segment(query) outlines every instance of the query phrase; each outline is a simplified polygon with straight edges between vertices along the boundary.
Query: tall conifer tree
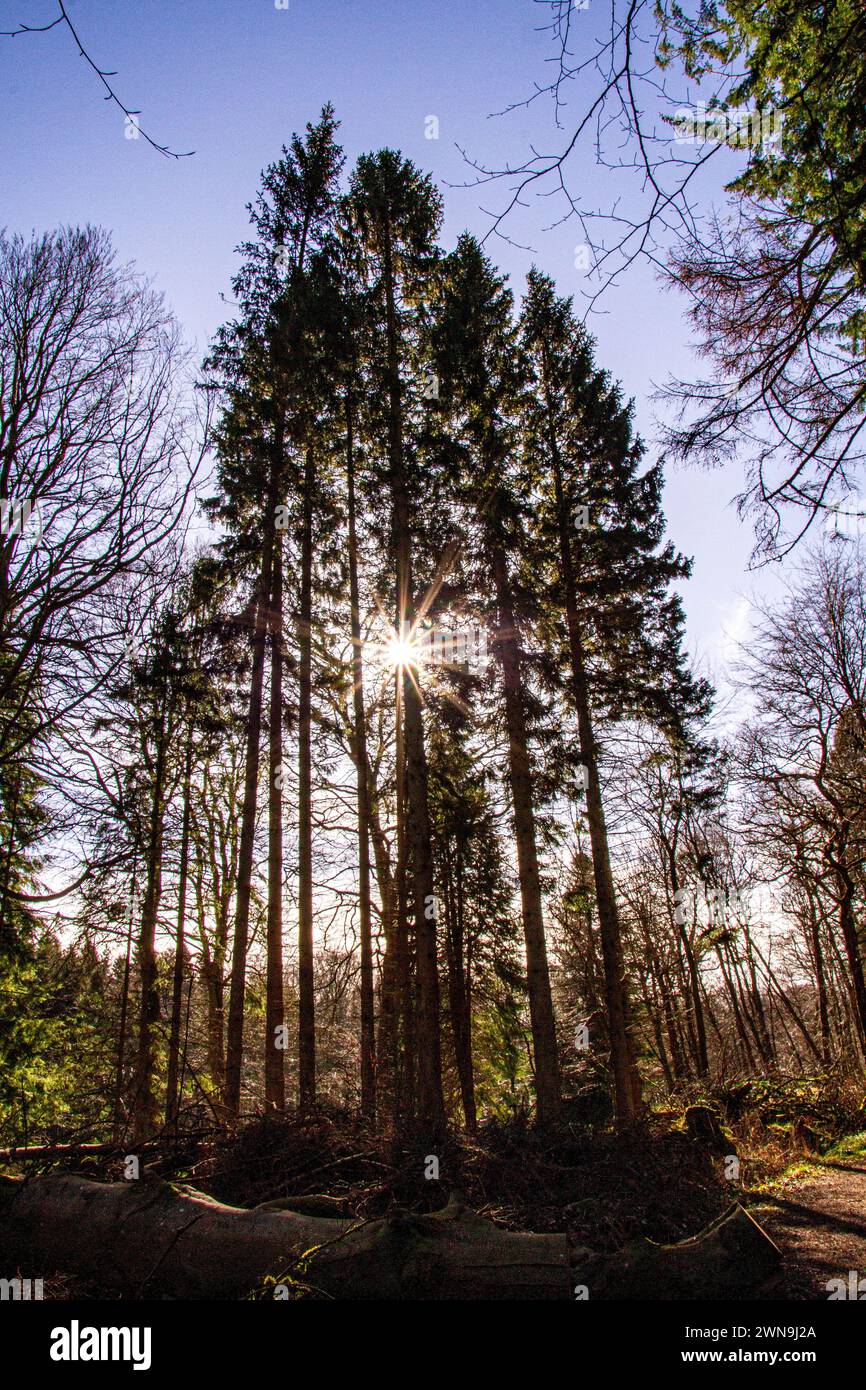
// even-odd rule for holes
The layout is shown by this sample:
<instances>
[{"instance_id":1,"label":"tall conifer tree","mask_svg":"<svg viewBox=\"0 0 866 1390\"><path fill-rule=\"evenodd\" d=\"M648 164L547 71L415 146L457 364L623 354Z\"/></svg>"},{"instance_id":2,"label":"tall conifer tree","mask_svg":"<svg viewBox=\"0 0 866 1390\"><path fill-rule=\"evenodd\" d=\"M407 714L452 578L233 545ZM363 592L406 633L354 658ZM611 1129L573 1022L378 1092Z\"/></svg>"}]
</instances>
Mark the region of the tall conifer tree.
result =
<instances>
[{"instance_id":1,"label":"tall conifer tree","mask_svg":"<svg viewBox=\"0 0 866 1390\"><path fill-rule=\"evenodd\" d=\"M618 387L594 363L592 341L575 319L570 300L557 298L551 278L532 270L521 315L521 342L532 374L523 417L524 445L540 503L536 533L547 562L553 610L564 618L567 688L577 718L604 970L607 1015L618 1122L626 1126L639 1116L642 1102L621 933L601 790L599 722L642 714L662 723L675 738L681 735L687 710L705 699L705 688L690 681L682 655L683 616L679 599L668 592L669 584L690 574L690 564L663 540L665 522L661 507L662 474L658 465L641 472L643 447L633 432L631 406L624 404Z\"/></svg>"},{"instance_id":2,"label":"tall conifer tree","mask_svg":"<svg viewBox=\"0 0 866 1390\"><path fill-rule=\"evenodd\" d=\"M512 296L473 238L465 234L446 262L434 329L434 359L441 378L441 392L456 446L454 480L472 538L471 562L476 571L476 585L491 594L495 635L494 647L500 670L508 752L508 778L516 840L539 1119L550 1120L558 1113L561 1097L560 1072L545 934L526 690L526 672L521 630L519 561L527 519L525 501L515 486L514 461L520 439L515 424L525 384L514 328Z\"/></svg>"},{"instance_id":3,"label":"tall conifer tree","mask_svg":"<svg viewBox=\"0 0 866 1390\"><path fill-rule=\"evenodd\" d=\"M294 136L288 149L263 175L261 190L249 213L256 237L241 248L246 260L232 285L242 313L221 331L209 364L218 374L228 399L221 430L221 518L243 535L235 546L257 565L259 578L249 609L253 647L244 796L227 1038L226 1103L230 1115L237 1115L240 1103L243 1053L243 1021L267 635L272 638L269 823L268 975L266 1013L266 1104L277 1110L284 1104L283 1051L276 1031L282 1028L282 889L281 780L282 773L281 650L283 625L282 532L277 520L290 484L289 460L300 451L306 462L300 490L304 496L314 486L311 423L315 410L316 320L312 311L334 213L342 155L335 141L336 123L331 106L325 106L319 123L307 127L305 138ZM311 822L307 805L301 807L300 865L301 1035L300 1059L302 1104L310 1105L315 1097L314 1007L312 980ZM309 763L309 722L302 719L301 763ZM303 614L298 635L305 644ZM309 781L301 789L309 802Z\"/></svg>"},{"instance_id":4,"label":"tall conifer tree","mask_svg":"<svg viewBox=\"0 0 866 1390\"><path fill-rule=\"evenodd\" d=\"M416 593L413 543L419 487L407 441L413 330L438 257L435 242L441 219L441 201L430 179L397 153L388 149L360 158L352 177L347 206L351 226L362 258L370 301L374 308L373 337L376 360L374 374L384 389L387 436L386 479L390 504L390 539L395 572L395 628L398 636L411 633L419 612L420 596ZM417 976L417 1120L423 1131L435 1132L444 1126L439 1019L439 988L427 769L421 696L411 664L399 664L398 740L405 758L405 863L397 863L400 875L411 865L414 938ZM403 796L398 772L398 806Z\"/></svg>"}]
</instances>

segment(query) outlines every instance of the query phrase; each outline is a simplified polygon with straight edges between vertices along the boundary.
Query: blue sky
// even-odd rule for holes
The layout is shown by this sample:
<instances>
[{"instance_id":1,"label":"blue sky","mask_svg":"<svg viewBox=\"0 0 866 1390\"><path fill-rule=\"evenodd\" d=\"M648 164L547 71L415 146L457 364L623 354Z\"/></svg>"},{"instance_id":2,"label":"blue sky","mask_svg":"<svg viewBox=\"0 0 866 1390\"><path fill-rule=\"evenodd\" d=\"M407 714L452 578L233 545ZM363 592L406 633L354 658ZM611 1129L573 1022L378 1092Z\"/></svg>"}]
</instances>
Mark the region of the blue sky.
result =
<instances>
[{"instance_id":1,"label":"blue sky","mask_svg":"<svg viewBox=\"0 0 866 1390\"><path fill-rule=\"evenodd\" d=\"M349 166L360 152L386 145L397 147L434 176L447 202L442 244L450 246L464 227L482 236L490 226L483 208L500 209L507 187L459 188L473 177L459 150L496 167L525 158L530 141L545 151L559 143L548 101L493 117L550 77L551 38L539 30L549 13L531 0L290 0L287 11L263 0L67 0L67 10L95 62L118 73L110 80L127 107L141 109L140 126L162 143L196 154L178 161L160 156L142 139L127 139L122 113L105 101L97 78L78 55L66 28L0 40L0 166L4 172L0 224L25 233L64 223L96 223L111 229L121 259L134 261L164 292L190 340L202 350L227 310L221 299L236 263L233 248L246 234L245 204L254 194L261 170L328 99L334 101ZM679 470L669 473L665 499L671 537L695 562L694 577L684 590L691 646L718 672L732 632L745 630L744 592L776 589L778 573L747 573L752 534L728 503L741 481L737 469L720 473ZM649 268L636 268L602 301L603 312L590 317L600 361L635 399L638 424L652 451L654 428L650 394L669 373L688 375L695 370L681 298L661 288ZM546 198L510 221L508 234L531 251L493 239L486 247L518 291L533 260L580 302L590 282L575 264L575 245L583 239L573 222L545 231L561 212ZM570 178L594 207L634 188L630 176L617 176L589 161L571 167ZM0 0L0 30L49 22L58 13L55 0ZM601 0L589 0L589 9L574 15L576 44L589 46L606 19ZM438 139L427 138L430 115L438 118ZM569 110L579 110L581 92L573 91Z\"/></svg>"}]
</instances>

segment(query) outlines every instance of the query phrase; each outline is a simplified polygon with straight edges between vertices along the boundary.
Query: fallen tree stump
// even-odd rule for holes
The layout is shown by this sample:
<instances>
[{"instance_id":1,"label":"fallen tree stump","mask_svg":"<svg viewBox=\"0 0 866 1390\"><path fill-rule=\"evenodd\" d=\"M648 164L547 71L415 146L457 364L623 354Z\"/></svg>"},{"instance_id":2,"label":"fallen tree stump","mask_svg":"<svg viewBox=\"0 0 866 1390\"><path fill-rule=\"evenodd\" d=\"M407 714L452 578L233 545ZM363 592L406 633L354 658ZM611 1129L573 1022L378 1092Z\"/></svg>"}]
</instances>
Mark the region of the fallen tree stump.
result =
<instances>
[{"instance_id":1,"label":"fallen tree stump","mask_svg":"<svg viewBox=\"0 0 866 1390\"><path fill-rule=\"evenodd\" d=\"M582 1285L590 1298L639 1298L747 1296L763 1285L775 1268L779 1251L743 1208L736 1207L705 1232L679 1245L659 1246L646 1242L609 1257L571 1246L566 1235L504 1232L453 1198L444 1210L430 1215L403 1213L365 1222L310 1215L287 1208L246 1210L228 1207L197 1191L157 1179L103 1184L60 1172L28 1180L0 1178L0 1231L5 1259L15 1267L79 1274L133 1298L238 1299L262 1287L268 1275L296 1293L305 1289L339 1299L571 1300Z\"/></svg>"},{"instance_id":2,"label":"fallen tree stump","mask_svg":"<svg viewBox=\"0 0 866 1390\"><path fill-rule=\"evenodd\" d=\"M742 1206L736 1204L693 1238L671 1245L656 1245L650 1242L638 1242L621 1250L599 1270L591 1285L592 1294L600 1298L671 1300L713 1300L750 1298L767 1286L777 1273L782 1253L764 1230Z\"/></svg>"},{"instance_id":3,"label":"fallen tree stump","mask_svg":"<svg viewBox=\"0 0 866 1390\"><path fill-rule=\"evenodd\" d=\"M724 1130L718 1115L710 1106L696 1104L688 1107L685 1112L685 1120L686 1132L691 1140L717 1154L725 1156L736 1153L733 1140Z\"/></svg>"}]
</instances>

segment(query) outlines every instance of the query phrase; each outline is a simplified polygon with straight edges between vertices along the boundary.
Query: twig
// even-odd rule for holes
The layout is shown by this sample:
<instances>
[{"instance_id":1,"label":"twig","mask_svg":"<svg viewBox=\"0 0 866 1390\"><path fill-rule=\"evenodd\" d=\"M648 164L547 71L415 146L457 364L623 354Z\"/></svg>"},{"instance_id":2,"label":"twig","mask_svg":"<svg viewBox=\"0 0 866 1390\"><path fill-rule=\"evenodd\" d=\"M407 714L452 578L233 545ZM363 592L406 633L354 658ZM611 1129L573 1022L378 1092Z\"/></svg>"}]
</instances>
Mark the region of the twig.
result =
<instances>
[{"instance_id":1,"label":"twig","mask_svg":"<svg viewBox=\"0 0 866 1390\"><path fill-rule=\"evenodd\" d=\"M129 121L133 123L136 131L158 152L168 157L179 159L191 156L196 151L176 152L154 140L138 123L137 117L141 114L140 110L127 108L117 95L107 78L118 75L115 71L101 69L86 50L65 8L64 0L58 0L60 13L54 21L42 26L32 26L22 23L14 31L0 31L0 36L14 38L21 34L47 32L60 25L66 25L78 48L79 54L98 77L106 92L105 100L115 104Z\"/></svg>"}]
</instances>

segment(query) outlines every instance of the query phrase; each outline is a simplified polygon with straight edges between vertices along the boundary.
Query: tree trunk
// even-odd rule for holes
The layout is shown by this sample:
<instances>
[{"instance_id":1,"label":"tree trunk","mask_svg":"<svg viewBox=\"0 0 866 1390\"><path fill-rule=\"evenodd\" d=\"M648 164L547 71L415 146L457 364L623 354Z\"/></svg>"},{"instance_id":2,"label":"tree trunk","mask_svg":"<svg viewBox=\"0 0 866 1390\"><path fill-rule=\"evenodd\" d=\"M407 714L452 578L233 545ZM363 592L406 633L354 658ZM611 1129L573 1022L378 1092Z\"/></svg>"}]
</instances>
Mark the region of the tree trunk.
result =
<instances>
[{"instance_id":1,"label":"tree trunk","mask_svg":"<svg viewBox=\"0 0 866 1390\"><path fill-rule=\"evenodd\" d=\"M396 858L394 888L394 948L396 1000L395 1066L393 1071L394 1121L398 1129L411 1124L416 1114L416 1071L415 1002L412 987L412 958L408 917L408 852L406 828L406 771L402 673L398 670L395 674L395 818Z\"/></svg>"},{"instance_id":2,"label":"tree trunk","mask_svg":"<svg viewBox=\"0 0 866 1390\"><path fill-rule=\"evenodd\" d=\"M142 912L138 951L140 983L139 1035L133 1086L133 1142L139 1143L150 1137L157 1127L157 1105L154 1084L156 1057L156 1036L160 1020L160 1005L155 944L157 920L162 884L162 861L165 809L165 767L167 752L166 714L163 707L158 730L146 872L146 886Z\"/></svg>"},{"instance_id":3,"label":"tree trunk","mask_svg":"<svg viewBox=\"0 0 866 1390\"><path fill-rule=\"evenodd\" d=\"M367 783L371 793L370 812L370 828L377 882L381 904L382 932L385 944L380 977L380 1012L376 1051L377 1068L376 1081L377 1117L396 1127L398 1122L398 1078L399 1068L398 1041L400 1010L399 970L397 936L397 889L386 840L381 824L374 792L373 770L367 757Z\"/></svg>"},{"instance_id":4,"label":"tree trunk","mask_svg":"<svg viewBox=\"0 0 866 1390\"><path fill-rule=\"evenodd\" d=\"M688 924L676 921L676 911L674 917L687 966L695 1036L698 1076L705 1076L709 1069L706 1027L701 992L700 971L693 947ZM673 834L673 842L666 845L672 897L675 904L680 885L677 863L680 827L680 819L678 815Z\"/></svg>"},{"instance_id":5,"label":"tree trunk","mask_svg":"<svg viewBox=\"0 0 866 1390\"><path fill-rule=\"evenodd\" d=\"M433 1136L444 1128L445 1120L442 1088L436 919L433 911L434 891L426 759L421 701L414 674L408 667L402 671L403 725L406 762L406 839L412 866L418 1005L417 1029L418 1123L423 1131ZM413 590L411 533L403 450L403 428L398 336L390 226L385 221L383 260L388 360L389 453L393 531L397 563L397 632L411 631Z\"/></svg>"},{"instance_id":6,"label":"tree trunk","mask_svg":"<svg viewBox=\"0 0 866 1390\"><path fill-rule=\"evenodd\" d=\"M201 970L205 992L207 1017L207 1066L216 1097L215 1109L220 1115L224 1108L225 1067L223 1046L224 1042L224 990L222 970L209 951L203 958Z\"/></svg>"},{"instance_id":7,"label":"tree trunk","mask_svg":"<svg viewBox=\"0 0 866 1390\"><path fill-rule=\"evenodd\" d=\"M123 1075L126 1047L131 965L136 864L134 859L131 877L130 904L124 970L121 991L121 1003L114 1085L112 1134L114 1143L119 1143L124 1129L123 1100Z\"/></svg>"},{"instance_id":8,"label":"tree trunk","mask_svg":"<svg viewBox=\"0 0 866 1390\"><path fill-rule=\"evenodd\" d=\"M716 945L715 952L726 988L734 1017L738 1036L747 1071L754 1074L760 1070L753 1053L744 1021L736 989L726 962L726 958L721 947Z\"/></svg>"},{"instance_id":9,"label":"tree trunk","mask_svg":"<svg viewBox=\"0 0 866 1390\"><path fill-rule=\"evenodd\" d=\"M453 890L449 880L449 898L446 926L449 1001L455 1058L466 1128L470 1134L477 1131L477 1113L473 1064L472 1041L471 971L466 958L461 848L458 844Z\"/></svg>"},{"instance_id":10,"label":"tree trunk","mask_svg":"<svg viewBox=\"0 0 866 1390\"><path fill-rule=\"evenodd\" d=\"M369 787L363 657L360 616L352 407L348 398L346 410L347 478L348 494L348 549L351 619L353 686L353 732L357 785L359 922L360 928L360 1072L362 1115L371 1122L376 1120L376 1070L374 992L370 883L370 791Z\"/></svg>"},{"instance_id":11,"label":"tree trunk","mask_svg":"<svg viewBox=\"0 0 866 1390\"><path fill-rule=\"evenodd\" d=\"M809 914L809 939L815 972L822 1062L825 1068L829 1068L832 1060L832 1045L827 987L820 931L820 922L813 895L804 882L804 891L807 897Z\"/></svg>"},{"instance_id":12,"label":"tree trunk","mask_svg":"<svg viewBox=\"0 0 866 1390\"><path fill-rule=\"evenodd\" d=\"M191 725L187 737L183 779L183 814L179 868L178 903L171 1020L166 1091L166 1126L176 1124L180 1096L178 1085L181 1029L182 1025L185 951L185 926L191 814L192 732Z\"/></svg>"},{"instance_id":13,"label":"tree trunk","mask_svg":"<svg viewBox=\"0 0 866 1390\"><path fill-rule=\"evenodd\" d=\"M269 711L268 882L265 1033L265 1109L270 1112L282 1112L285 1107L285 1067L282 925L283 861L282 812L283 740L283 558L282 533L275 531L274 539L271 614L271 655Z\"/></svg>"},{"instance_id":14,"label":"tree trunk","mask_svg":"<svg viewBox=\"0 0 866 1390\"><path fill-rule=\"evenodd\" d=\"M536 838L531 771L523 701L521 661L504 548L488 518L487 539L498 612L498 628L495 643L502 674L511 789L527 967L528 989L534 1060L538 1119L549 1121L558 1115L561 1104L561 1084L555 1022L547 955Z\"/></svg>"},{"instance_id":15,"label":"tree trunk","mask_svg":"<svg viewBox=\"0 0 866 1390\"><path fill-rule=\"evenodd\" d=\"M850 873L844 861L846 847L845 844L834 858L833 863L835 872L840 934L844 945L850 976L851 995L861 1048L866 1056L866 984L857 932L857 926L854 910L855 887Z\"/></svg>"},{"instance_id":16,"label":"tree trunk","mask_svg":"<svg viewBox=\"0 0 866 1390\"><path fill-rule=\"evenodd\" d=\"M570 538L569 520L564 500L558 451L551 424L551 440L559 537L560 559L571 665L571 683L577 718L582 763L585 769L585 793L603 963L611 1065L614 1083L617 1124L621 1127L631 1125L642 1110L642 1094L630 1024L630 1007L620 924L610 860L609 846L599 780L598 753L592 719Z\"/></svg>"},{"instance_id":17,"label":"tree trunk","mask_svg":"<svg viewBox=\"0 0 866 1390\"><path fill-rule=\"evenodd\" d=\"M435 1135L444 1130L445 1120L441 1072L440 1009L435 904L427 787L427 770L423 736L421 703L413 674L406 669L403 682L407 784L407 840L412 852L416 962L418 993L417 1027L415 1031L415 1059L417 1070L418 1100L417 1113L419 1126L424 1134Z\"/></svg>"},{"instance_id":18,"label":"tree trunk","mask_svg":"<svg viewBox=\"0 0 866 1390\"><path fill-rule=\"evenodd\" d=\"M252 661L245 761L244 793L239 848L235 920L226 1045L225 1105L228 1117L233 1120L239 1115L243 1061L246 970L257 803L266 636L268 625L275 515L275 497L272 489L266 516L258 597L253 606Z\"/></svg>"},{"instance_id":19,"label":"tree trunk","mask_svg":"<svg viewBox=\"0 0 866 1390\"><path fill-rule=\"evenodd\" d=\"M310 1111L316 1102L315 1007L312 859L312 764L311 741L312 709L312 574L313 562L312 535L313 490L315 486L315 466L312 448L308 445L305 454L301 548L301 579L298 630L299 662L298 676L299 686L298 738L299 744L298 869L299 1024L299 1106L302 1113Z\"/></svg>"}]
</instances>

